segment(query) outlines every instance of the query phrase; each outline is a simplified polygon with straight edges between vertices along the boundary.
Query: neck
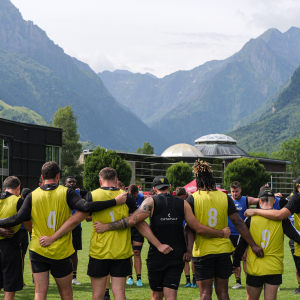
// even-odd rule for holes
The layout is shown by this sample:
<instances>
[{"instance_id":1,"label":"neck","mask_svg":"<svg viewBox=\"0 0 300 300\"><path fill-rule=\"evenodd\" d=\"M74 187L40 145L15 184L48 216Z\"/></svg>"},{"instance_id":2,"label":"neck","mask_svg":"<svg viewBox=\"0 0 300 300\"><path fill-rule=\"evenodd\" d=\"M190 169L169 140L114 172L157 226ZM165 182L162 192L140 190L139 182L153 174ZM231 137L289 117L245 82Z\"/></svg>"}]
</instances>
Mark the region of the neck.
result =
<instances>
[{"instance_id":1,"label":"neck","mask_svg":"<svg viewBox=\"0 0 300 300\"><path fill-rule=\"evenodd\" d=\"M116 187L116 183L112 181L105 181L104 183L103 181L101 187Z\"/></svg>"},{"instance_id":2,"label":"neck","mask_svg":"<svg viewBox=\"0 0 300 300\"><path fill-rule=\"evenodd\" d=\"M6 192L8 192L16 196L20 196L19 195L17 191L17 189L7 189Z\"/></svg>"},{"instance_id":3,"label":"neck","mask_svg":"<svg viewBox=\"0 0 300 300\"><path fill-rule=\"evenodd\" d=\"M166 194L170 192L168 191L170 190L160 191L158 189L157 194L165 194L166 192Z\"/></svg>"},{"instance_id":4,"label":"neck","mask_svg":"<svg viewBox=\"0 0 300 300\"><path fill-rule=\"evenodd\" d=\"M44 184L57 184L57 182L53 179L48 179L44 181Z\"/></svg>"},{"instance_id":5,"label":"neck","mask_svg":"<svg viewBox=\"0 0 300 300\"><path fill-rule=\"evenodd\" d=\"M242 195L238 196L240 197L234 198L232 199L237 201L241 199Z\"/></svg>"}]
</instances>

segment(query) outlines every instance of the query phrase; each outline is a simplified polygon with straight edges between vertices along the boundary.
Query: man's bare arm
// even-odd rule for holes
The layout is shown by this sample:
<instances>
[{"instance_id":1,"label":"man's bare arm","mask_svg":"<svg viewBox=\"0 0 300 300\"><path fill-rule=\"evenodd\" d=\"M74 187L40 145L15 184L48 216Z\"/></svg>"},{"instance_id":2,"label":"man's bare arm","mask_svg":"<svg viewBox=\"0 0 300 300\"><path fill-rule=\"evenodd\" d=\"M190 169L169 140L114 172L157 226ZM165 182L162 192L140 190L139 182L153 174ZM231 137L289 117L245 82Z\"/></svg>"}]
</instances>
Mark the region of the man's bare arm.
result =
<instances>
[{"instance_id":1,"label":"man's bare arm","mask_svg":"<svg viewBox=\"0 0 300 300\"><path fill-rule=\"evenodd\" d=\"M185 226L185 235L187 244L187 248L186 252L183 257L183 260L187 262L191 261L192 257L192 253L194 242L195 237L195 233L189 226Z\"/></svg>"},{"instance_id":2,"label":"man's bare arm","mask_svg":"<svg viewBox=\"0 0 300 300\"><path fill-rule=\"evenodd\" d=\"M102 233L107 231L111 231L135 226L146 219L151 215L154 205L154 203L153 198L148 198L143 201L143 202L139 208L130 216L111 223L104 224L100 222L96 222L94 223L94 227L97 232L98 233Z\"/></svg>"},{"instance_id":3,"label":"man's bare arm","mask_svg":"<svg viewBox=\"0 0 300 300\"><path fill-rule=\"evenodd\" d=\"M197 220L192 211L191 206L187 203L189 202L184 201L185 220L189 227L195 232L200 235L213 237L228 238L229 238L230 234L230 230L229 227L224 228L223 230L219 230L203 225Z\"/></svg>"},{"instance_id":4,"label":"man's bare arm","mask_svg":"<svg viewBox=\"0 0 300 300\"><path fill-rule=\"evenodd\" d=\"M280 210L272 210L254 209L249 209L245 211L244 215L248 217L256 215L262 216L269 219L274 220L283 220L290 216L291 214L291 212L285 207Z\"/></svg>"},{"instance_id":5,"label":"man's bare arm","mask_svg":"<svg viewBox=\"0 0 300 300\"><path fill-rule=\"evenodd\" d=\"M249 197L248 198L248 207L249 209L251 205L255 205L259 202L259 198Z\"/></svg>"},{"instance_id":6,"label":"man's bare arm","mask_svg":"<svg viewBox=\"0 0 300 300\"><path fill-rule=\"evenodd\" d=\"M33 231L32 230L32 220L24 222L23 221L23 225L25 229L29 232Z\"/></svg>"},{"instance_id":7,"label":"man's bare arm","mask_svg":"<svg viewBox=\"0 0 300 300\"><path fill-rule=\"evenodd\" d=\"M142 221L136 225L136 227L141 234L153 245L161 252L165 254L167 254L171 251L173 250L170 246L165 244L161 244L159 240L156 238L151 229L149 225L144 221Z\"/></svg>"},{"instance_id":8,"label":"man's bare arm","mask_svg":"<svg viewBox=\"0 0 300 300\"><path fill-rule=\"evenodd\" d=\"M40 239L40 245L44 247L48 247L49 246L54 242L72 230L81 222L86 219L89 215L89 213L85 213L78 211L77 212L64 222L64 223L53 235L49 237L47 236L42 236Z\"/></svg>"}]
</instances>

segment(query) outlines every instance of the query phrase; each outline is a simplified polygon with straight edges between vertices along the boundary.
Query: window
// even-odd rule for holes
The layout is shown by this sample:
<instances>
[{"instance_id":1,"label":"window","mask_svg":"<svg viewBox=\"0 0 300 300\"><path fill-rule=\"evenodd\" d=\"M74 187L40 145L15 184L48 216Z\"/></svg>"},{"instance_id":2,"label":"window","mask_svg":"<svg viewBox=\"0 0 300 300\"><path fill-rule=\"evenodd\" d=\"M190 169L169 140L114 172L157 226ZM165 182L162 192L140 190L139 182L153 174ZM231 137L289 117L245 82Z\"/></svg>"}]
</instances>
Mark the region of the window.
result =
<instances>
[{"instance_id":1,"label":"window","mask_svg":"<svg viewBox=\"0 0 300 300\"><path fill-rule=\"evenodd\" d=\"M50 146L46 146L46 161L55 161L59 166L60 164L60 147Z\"/></svg>"}]
</instances>

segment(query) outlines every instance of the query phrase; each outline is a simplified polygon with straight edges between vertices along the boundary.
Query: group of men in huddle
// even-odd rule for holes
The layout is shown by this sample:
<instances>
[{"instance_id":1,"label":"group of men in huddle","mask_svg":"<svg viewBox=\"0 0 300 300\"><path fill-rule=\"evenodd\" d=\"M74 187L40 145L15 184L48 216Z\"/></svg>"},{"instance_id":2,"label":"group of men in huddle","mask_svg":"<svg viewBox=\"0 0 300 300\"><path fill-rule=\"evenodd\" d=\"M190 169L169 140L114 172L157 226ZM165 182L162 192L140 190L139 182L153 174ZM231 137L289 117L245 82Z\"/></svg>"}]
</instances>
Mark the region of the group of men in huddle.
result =
<instances>
[{"instance_id":1,"label":"group of men in huddle","mask_svg":"<svg viewBox=\"0 0 300 300\"><path fill-rule=\"evenodd\" d=\"M125 300L126 277L132 274L131 258L134 251L140 251L140 248L132 248L130 227L135 227L150 243L147 260L148 276L152 300L175 300L185 262L194 261L195 278L199 287L201 299L211 299L214 285L218 299L229 299L228 282L233 270L238 277L238 267L247 248L247 299L258 299L264 285L265 291L265 299L276 299L277 290L282 281L283 265L283 239L284 233L296 242L294 257L297 269L300 263L300 235L286 218L294 213L296 230L300 230L300 202L298 198L299 184L295 186L295 193L285 207L280 210L274 210L275 195L267 186L260 190L258 201L261 209L246 210L245 214L249 217L246 222L238 215L238 204L244 205L240 198L235 200L218 190L209 164L198 159L193 166L198 190L184 200L170 194L171 187L166 177L160 175L153 180L153 188L156 195L145 199L138 208L135 197L117 187L117 172L111 168L103 168L99 174L100 188L86 194L83 200L74 189L59 185L60 173L59 166L54 162L46 162L42 168L43 185L32 192L24 200L20 200L20 181L15 176L8 177L4 183L5 192L1 193L0 202L0 228L11 228L15 234L10 238L0 238L0 287L4 289L4 300L14 299L15 293L23 288L22 272L18 260L20 253L13 240L18 238L18 232L22 223L27 230L32 232L29 251L35 286L35 300L46 300L49 283L49 270L55 280L62 300L73 300L72 280L73 268L70 258L74 253L71 231L82 221L91 216L93 224L89 255L88 274L91 280L93 300L103 300L106 291L107 277L111 276L113 296L115 300ZM231 241L236 233L241 236L235 250ZM245 200L246 209L257 200L249 198ZM184 220L186 222L185 231L181 228ZM150 218L150 226L144 221ZM234 250L233 263L230 257ZM228 220L232 222L230 231ZM72 209L76 211L72 216Z\"/></svg>"}]
</instances>

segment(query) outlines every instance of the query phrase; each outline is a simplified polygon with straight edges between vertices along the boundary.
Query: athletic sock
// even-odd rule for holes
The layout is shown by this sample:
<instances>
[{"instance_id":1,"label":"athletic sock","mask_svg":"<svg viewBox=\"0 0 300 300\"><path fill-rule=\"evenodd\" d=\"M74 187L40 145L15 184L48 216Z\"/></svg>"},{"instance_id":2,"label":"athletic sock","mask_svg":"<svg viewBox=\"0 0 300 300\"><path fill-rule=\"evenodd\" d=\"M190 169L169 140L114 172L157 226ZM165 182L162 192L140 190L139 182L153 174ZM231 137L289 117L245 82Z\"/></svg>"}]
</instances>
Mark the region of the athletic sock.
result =
<instances>
[{"instance_id":1,"label":"athletic sock","mask_svg":"<svg viewBox=\"0 0 300 300\"><path fill-rule=\"evenodd\" d=\"M300 282L298 282L299 288L300 290Z\"/></svg>"},{"instance_id":2,"label":"athletic sock","mask_svg":"<svg viewBox=\"0 0 300 300\"><path fill-rule=\"evenodd\" d=\"M137 281L140 280L141 280L141 274L137 274Z\"/></svg>"},{"instance_id":3,"label":"athletic sock","mask_svg":"<svg viewBox=\"0 0 300 300\"><path fill-rule=\"evenodd\" d=\"M193 284L196 284L195 274L193 274Z\"/></svg>"},{"instance_id":4,"label":"athletic sock","mask_svg":"<svg viewBox=\"0 0 300 300\"><path fill-rule=\"evenodd\" d=\"M109 296L109 288L106 288L105 296Z\"/></svg>"},{"instance_id":5,"label":"athletic sock","mask_svg":"<svg viewBox=\"0 0 300 300\"><path fill-rule=\"evenodd\" d=\"M73 271L73 279L75 279L77 275L77 271Z\"/></svg>"},{"instance_id":6,"label":"athletic sock","mask_svg":"<svg viewBox=\"0 0 300 300\"><path fill-rule=\"evenodd\" d=\"M131 275L129 275L129 279L133 279L133 276Z\"/></svg>"},{"instance_id":7,"label":"athletic sock","mask_svg":"<svg viewBox=\"0 0 300 300\"><path fill-rule=\"evenodd\" d=\"M236 282L237 284L241 284L241 278L240 277L236 277Z\"/></svg>"},{"instance_id":8,"label":"athletic sock","mask_svg":"<svg viewBox=\"0 0 300 300\"><path fill-rule=\"evenodd\" d=\"M187 284L190 283L190 275L185 275L186 277L186 282Z\"/></svg>"}]
</instances>

